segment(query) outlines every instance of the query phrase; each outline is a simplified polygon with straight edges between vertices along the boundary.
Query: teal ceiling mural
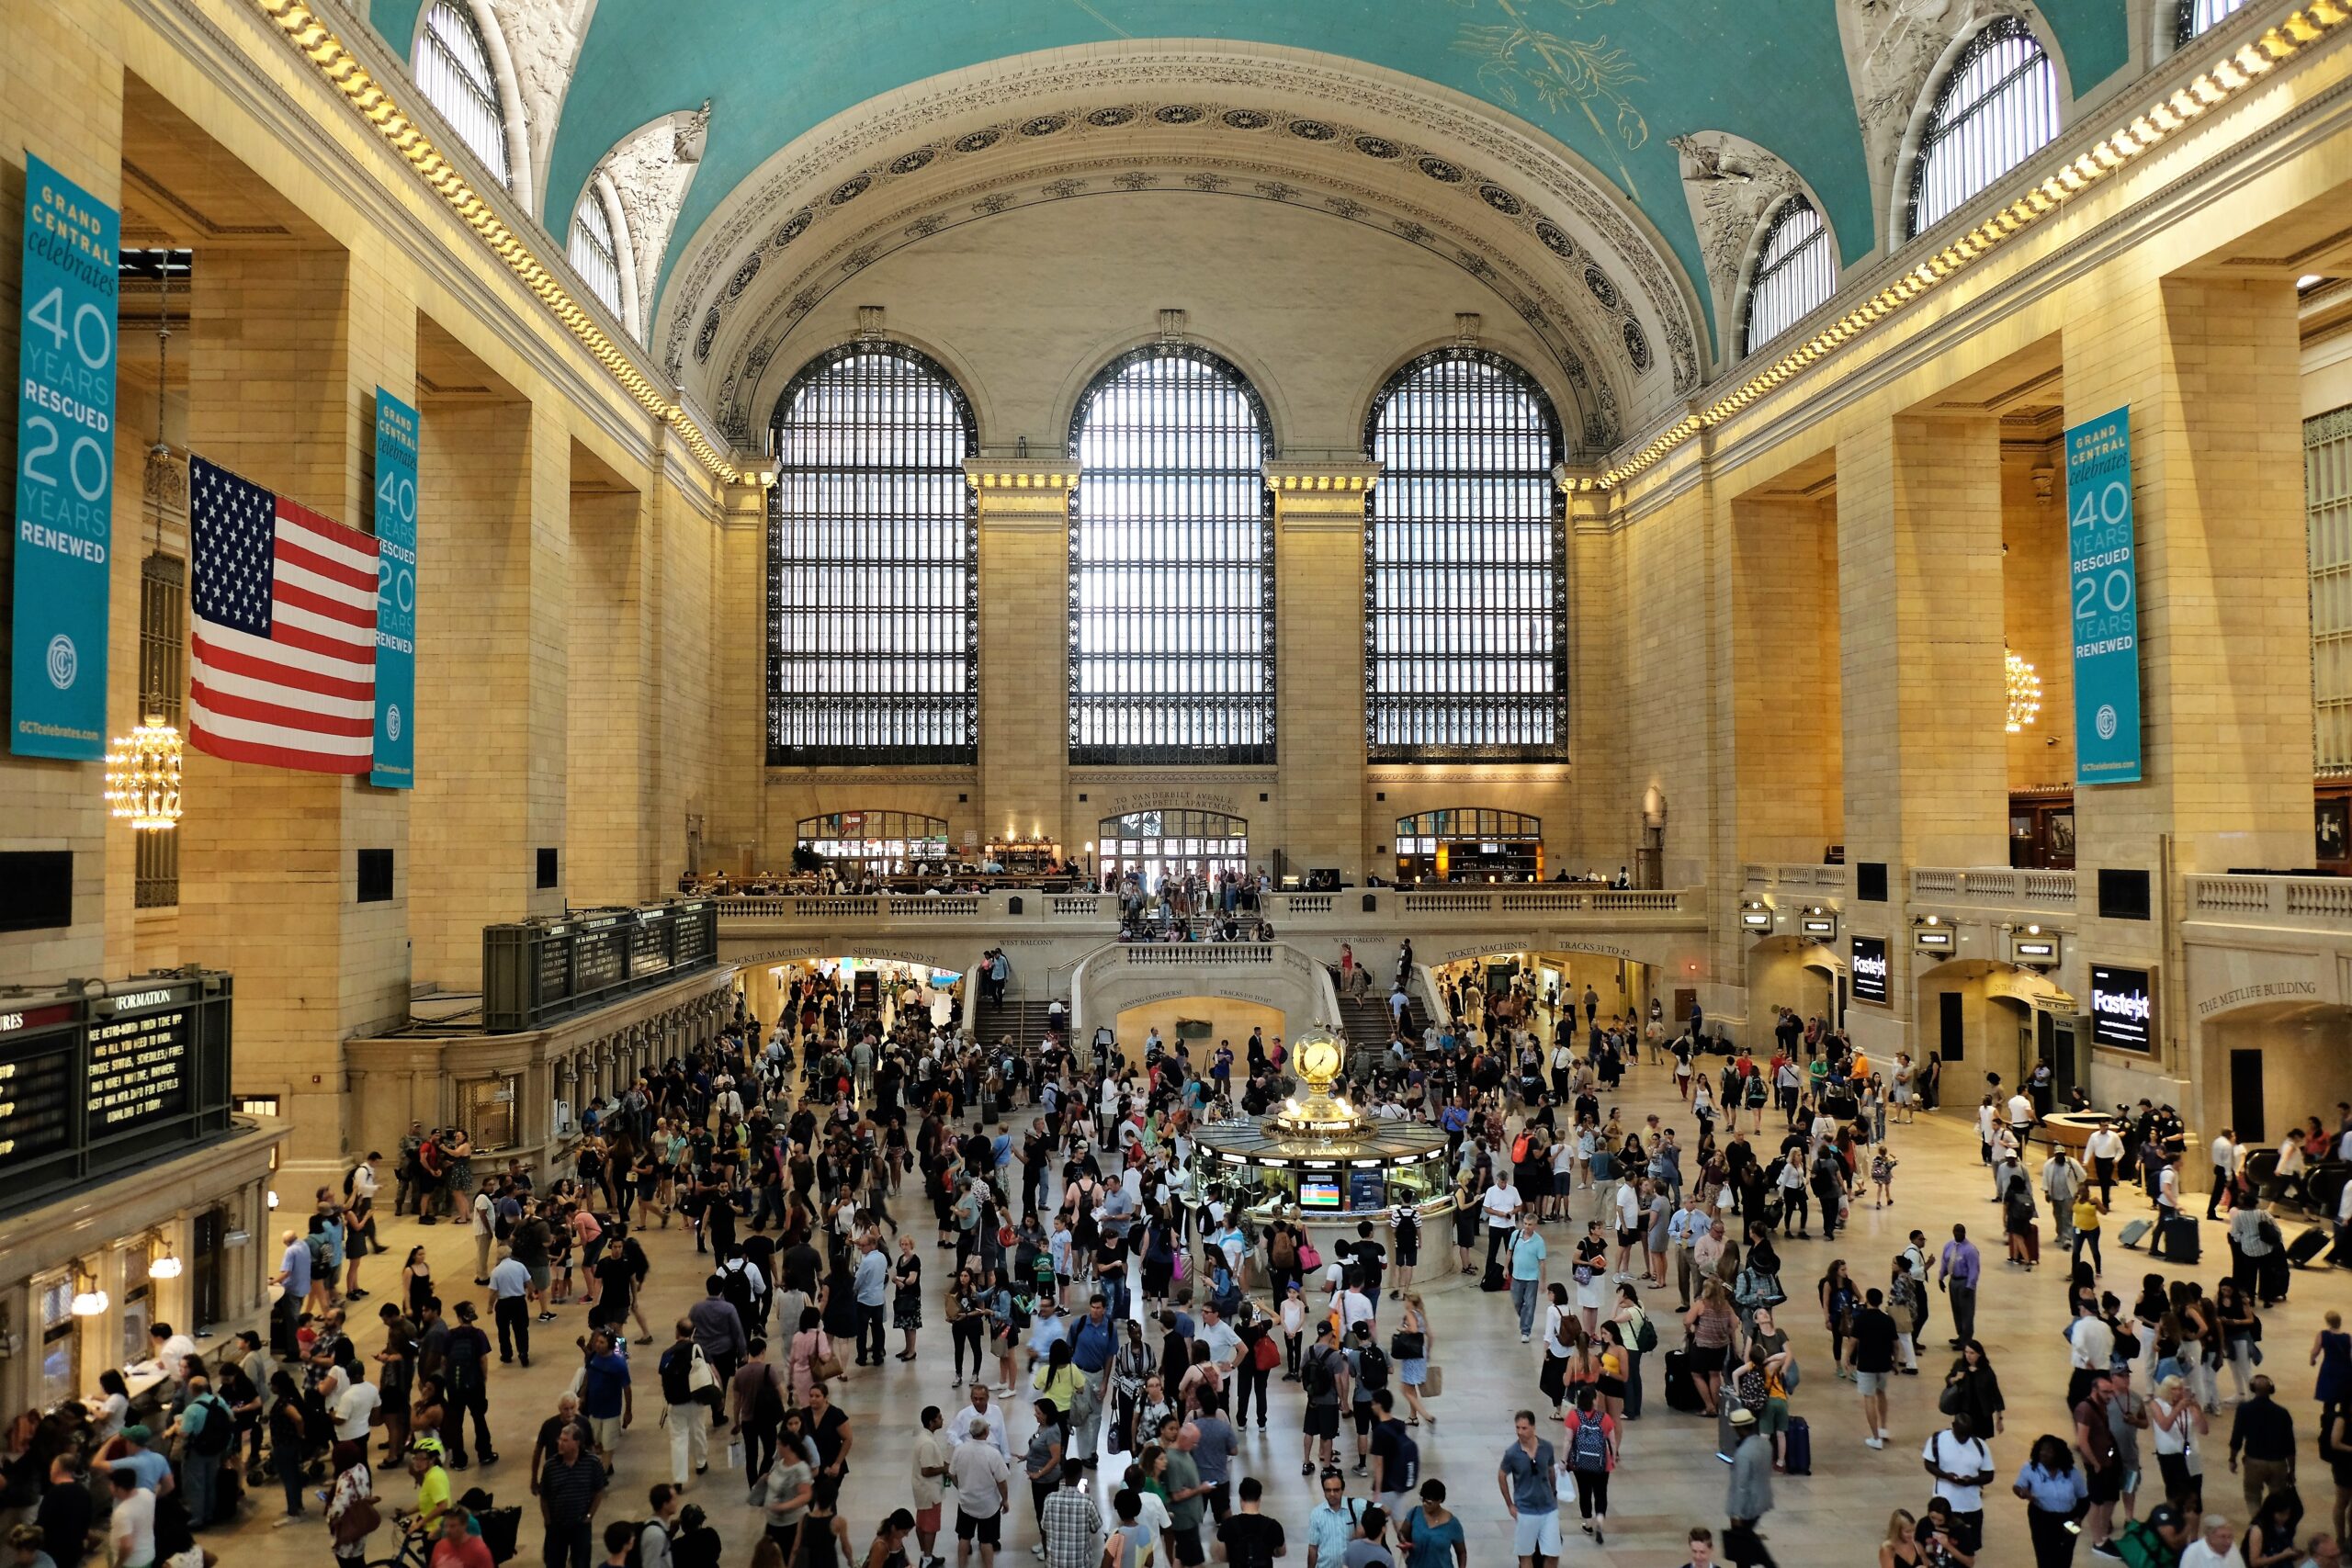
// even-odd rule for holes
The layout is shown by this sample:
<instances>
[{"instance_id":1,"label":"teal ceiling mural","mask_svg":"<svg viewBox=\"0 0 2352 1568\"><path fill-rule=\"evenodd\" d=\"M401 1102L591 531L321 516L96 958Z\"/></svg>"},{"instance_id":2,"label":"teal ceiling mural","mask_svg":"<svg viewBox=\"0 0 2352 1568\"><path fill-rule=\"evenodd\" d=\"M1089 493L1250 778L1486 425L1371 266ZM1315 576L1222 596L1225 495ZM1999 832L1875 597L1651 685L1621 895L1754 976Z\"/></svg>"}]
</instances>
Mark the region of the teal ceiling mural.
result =
<instances>
[{"instance_id":1,"label":"teal ceiling mural","mask_svg":"<svg viewBox=\"0 0 2352 1568\"><path fill-rule=\"evenodd\" d=\"M1826 204L1849 260L1871 247L1870 177L1840 47L1837 0L598 0L565 103L540 212L550 231L561 234L594 164L621 138L660 114L712 101L707 149L675 232L686 237L763 162L808 129L865 99L930 76L1026 51L1126 39L1206 39L1262 43L1346 56L1440 84L1498 107L1565 143L1641 207L1696 283L1704 277L1671 138L1700 130L1729 131L1766 146L1801 172ZM2079 95L2124 67L2129 57L2125 0L2041 0ZM374 0L372 24L406 57L422 0ZM1940 15L1968 0L1842 0L1846 5Z\"/></svg>"}]
</instances>

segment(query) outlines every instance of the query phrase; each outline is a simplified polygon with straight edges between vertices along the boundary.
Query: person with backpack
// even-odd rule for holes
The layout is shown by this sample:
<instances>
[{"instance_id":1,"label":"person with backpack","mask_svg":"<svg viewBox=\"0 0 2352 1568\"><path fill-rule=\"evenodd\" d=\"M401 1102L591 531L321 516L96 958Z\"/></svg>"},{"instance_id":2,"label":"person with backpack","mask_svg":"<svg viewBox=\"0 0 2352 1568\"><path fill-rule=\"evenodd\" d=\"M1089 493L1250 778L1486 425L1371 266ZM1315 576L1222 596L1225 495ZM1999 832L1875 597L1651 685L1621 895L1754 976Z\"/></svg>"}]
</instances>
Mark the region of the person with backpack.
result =
<instances>
[{"instance_id":1,"label":"person with backpack","mask_svg":"<svg viewBox=\"0 0 2352 1568\"><path fill-rule=\"evenodd\" d=\"M1395 1391L1383 1387L1373 1394L1374 1425L1371 1441L1372 1483L1374 1499L1393 1517L1401 1517L1413 1490L1419 1484L1421 1463L1418 1444L1396 1413Z\"/></svg>"},{"instance_id":2,"label":"person with backpack","mask_svg":"<svg viewBox=\"0 0 2352 1568\"><path fill-rule=\"evenodd\" d=\"M1565 1457L1577 1491L1582 1529L1599 1544L1605 1542L1609 1479L1620 1458L1620 1434L1617 1421L1607 1414L1594 1387L1587 1385L1577 1389L1575 1405L1565 1417Z\"/></svg>"},{"instance_id":3,"label":"person with backpack","mask_svg":"<svg viewBox=\"0 0 2352 1568\"><path fill-rule=\"evenodd\" d=\"M492 1348L488 1335L477 1325L478 1310L471 1301L460 1301L454 1309L459 1323L449 1331L444 1346L442 1365L445 1391L445 1419L441 1436L454 1467L462 1471L469 1465L464 1439L466 1418L471 1416L479 1461L487 1467L500 1458L492 1446L487 1423L486 1369Z\"/></svg>"},{"instance_id":4,"label":"person with backpack","mask_svg":"<svg viewBox=\"0 0 2352 1568\"><path fill-rule=\"evenodd\" d=\"M1376 1343L1370 1322L1355 1323L1344 1355L1351 1386L1351 1415L1356 1436L1355 1474L1360 1478L1368 1474L1371 1437L1375 1416L1374 1395L1388 1391L1393 1370L1388 1358Z\"/></svg>"},{"instance_id":5,"label":"person with backpack","mask_svg":"<svg viewBox=\"0 0 2352 1568\"><path fill-rule=\"evenodd\" d=\"M665 1409L663 1418L669 1432L673 1483L684 1489L691 1477L707 1471L709 1422L701 1404L702 1387L713 1386L709 1363L696 1339L694 1322L682 1318L675 1324L675 1339L656 1362Z\"/></svg>"},{"instance_id":6,"label":"person with backpack","mask_svg":"<svg viewBox=\"0 0 2352 1568\"><path fill-rule=\"evenodd\" d=\"M185 1497L188 1527L192 1530L204 1530L213 1522L217 1487L226 1455L237 1441L233 1412L210 1388L209 1378L196 1374L187 1380L187 1403L173 1425L183 1439L179 1483Z\"/></svg>"},{"instance_id":7,"label":"person with backpack","mask_svg":"<svg viewBox=\"0 0 2352 1568\"><path fill-rule=\"evenodd\" d=\"M1322 1465L1337 1472L1336 1446L1342 1399L1350 1376L1349 1360L1334 1342L1335 1334L1329 1321L1318 1324L1315 1344L1301 1356L1300 1375L1306 1397L1302 1469L1303 1476L1316 1473L1316 1445L1320 1439Z\"/></svg>"}]
</instances>

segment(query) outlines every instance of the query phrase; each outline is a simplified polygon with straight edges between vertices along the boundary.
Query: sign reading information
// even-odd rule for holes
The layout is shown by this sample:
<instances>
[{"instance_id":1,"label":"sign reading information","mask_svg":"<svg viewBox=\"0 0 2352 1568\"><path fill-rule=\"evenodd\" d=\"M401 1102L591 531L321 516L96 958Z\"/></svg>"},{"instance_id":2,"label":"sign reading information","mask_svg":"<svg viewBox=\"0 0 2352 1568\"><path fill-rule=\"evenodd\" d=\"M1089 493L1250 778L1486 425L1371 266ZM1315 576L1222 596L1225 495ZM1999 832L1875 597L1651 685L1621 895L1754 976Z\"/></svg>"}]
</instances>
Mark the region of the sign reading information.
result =
<instances>
[{"instance_id":1,"label":"sign reading information","mask_svg":"<svg viewBox=\"0 0 2352 1568\"><path fill-rule=\"evenodd\" d=\"M377 390L375 528L379 548L374 739L369 783L382 788L411 788L413 783L416 596L418 412L379 387Z\"/></svg>"},{"instance_id":2,"label":"sign reading information","mask_svg":"<svg viewBox=\"0 0 2352 1568\"><path fill-rule=\"evenodd\" d=\"M10 749L18 755L95 761L105 757L107 675L119 215L28 152L26 172L13 544L14 590Z\"/></svg>"},{"instance_id":3,"label":"sign reading information","mask_svg":"<svg viewBox=\"0 0 2352 1568\"><path fill-rule=\"evenodd\" d=\"M2128 406L2066 431L2066 493L2068 497L2077 784L2137 783L2142 777L2140 673L2138 661L2135 548Z\"/></svg>"}]
</instances>

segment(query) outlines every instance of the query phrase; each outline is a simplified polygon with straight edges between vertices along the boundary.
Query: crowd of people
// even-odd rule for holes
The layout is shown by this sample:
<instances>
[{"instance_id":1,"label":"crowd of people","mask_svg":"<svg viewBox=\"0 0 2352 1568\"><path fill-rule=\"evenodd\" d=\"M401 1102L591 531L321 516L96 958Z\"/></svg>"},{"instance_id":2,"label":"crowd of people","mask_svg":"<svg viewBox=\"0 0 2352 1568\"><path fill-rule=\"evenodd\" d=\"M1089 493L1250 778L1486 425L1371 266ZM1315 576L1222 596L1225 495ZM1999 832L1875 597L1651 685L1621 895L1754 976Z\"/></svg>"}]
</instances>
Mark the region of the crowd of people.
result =
<instances>
[{"instance_id":1,"label":"crowd of people","mask_svg":"<svg viewBox=\"0 0 2352 1568\"><path fill-rule=\"evenodd\" d=\"M1073 1044L1057 1010L1042 1041L982 1043L921 1008L864 1005L831 975L796 978L776 1030L743 1015L718 1039L588 1107L563 1171L470 1173L463 1136L414 1127L390 1163L370 1155L282 1235L274 1319L210 1363L164 1324L154 1330L155 1416L137 1418L123 1379L10 1432L10 1494L54 1568L105 1542L123 1568L176 1562L277 1482L284 1526L324 1529L334 1559L487 1568L533 1535L547 1564L768 1564L873 1568L989 1567L1022 1537L1053 1568L1227 1562L1247 1568L1467 1568L1473 1532L1419 1445L1438 1426L1439 1330L1422 1293L1457 1269L1509 1301L1540 1400L1517 1413L1496 1474L1521 1568L1552 1568L1568 1499L1596 1543L1608 1537L1611 1475L1641 1460L1640 1420L1687 1416L1729 1464L1722 1525L1690 1531L1690 1562L1766 1563L1775 1481L1812 1472L1815 1418L1875 1450L1917 1438L1929 1484L1889 1526L1881 1562L1969 1568L2006 1464L2041 1568L2089 1551L2142 1568L2332 1568L2352 1496L2352 1344L2333 1310L2312 1345L2314 1419L2282 1393L2287 1346L2261 1371L2262 1312L2282 1295L2269 1197L2230 1158L2231 1269L2216 1284L2155 1271L2109 1289L2097 1241L2117 1202L2181 1203L2162 1108L2127 1135L2164 1156L2116 1193L2124 1155L2050 1142L2041 1074L1996 1106L1984 1149L2016 1270L2038 1263L2038 1196L2071 1249L2066 1390L2005 1388L1974 1325L1990 1266L1962 1222L1864 1265L1827 1257L1807 1306L1783 1288L1794 1251L1836 1242L1860 1206L1893 1203L1890 1137L1925 1096L1908 1058L1873 1063L1834 1028L1780 1017L1771 1055L1711 1058L1701 1021L1600 1016L1597 997L1453 991L1426 1039L1398 1015L1388 1051L1358 1053L1370 1106L1441 1127L1455 1187L1453 1256L1421 1258L1422 1211L1407 1203L1321 1250L1295 1212L1193 1195L1199 1128L1267 1109L1290 1088L1283 1042ZM840 1403L845 1376L934 1357L933 1312L948 1338L947 1397L921 1408L903 1506L849 1521L842 1491L873 1421ZM438 1279L422 1245L363 1285L385 1179L397 1213L471 1226L472 1280ZM1301 1468L1322 1497L1302 1518L1268 1514L1240 1435L1272 1430L1277 1393L1298 1411ZM524 1454L500 1455L488 1417L502 1382L537 1355L573 1370ZM647 1322L648 1283L685 1245L644 1238L675 1227L693 1237L693 1304L670 1323ZM1897 1436L1887 1391L1902 1376L1940 1376L1936 1430ZM2247 1504L2243 1524L2207 1506L2204 1455L2224 1447ZM2333 1470L2334 1497L2307 1514L2293 1460L2308 1438ZM1630 1115L1613 1100L1645 1068L1673 1083L1673 1110ZM1800 1359L1787 1319L1817 1308L1829 1340L1825 1366ZM451 1479L507 1462L509 1501ZM1996 1464L2013 1415L2038 1436ZM1849 1382L1852 1417L1821 1404ZM1950 1362L1929 1351L1943 1314Z\"/></svg>"}]
</instances>

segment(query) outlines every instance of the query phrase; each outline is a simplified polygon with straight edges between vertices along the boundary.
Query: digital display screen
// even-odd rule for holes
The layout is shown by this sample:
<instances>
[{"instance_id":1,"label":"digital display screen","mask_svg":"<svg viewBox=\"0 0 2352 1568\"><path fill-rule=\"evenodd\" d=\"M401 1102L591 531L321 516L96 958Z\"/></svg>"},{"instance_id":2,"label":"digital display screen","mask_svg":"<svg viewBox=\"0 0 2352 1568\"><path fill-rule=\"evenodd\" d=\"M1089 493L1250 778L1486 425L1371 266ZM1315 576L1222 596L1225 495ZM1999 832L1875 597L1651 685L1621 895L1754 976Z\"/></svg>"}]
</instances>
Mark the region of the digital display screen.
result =
<instances>
[{"instance_id":1,"label":"digital display screen","mask_svg":"<svg viewBox=\"0 0 2352 1568\"><path fill-rule=\"evenodd\" d=\"M1308 1175L1302 1177L1299 1188L1301 1209L1337 1209L1340 1207L1340 1189L1337 1176Z\"/></svg>"},{"instance_id":2,"label":"digital display screen","mask_svg":"<svg viewBox=\"0 0 2352 1568\"><path fill-rule=\"evenodd\" d=\"M2095 964L2091 966L2090 1006L2093 1044L2143 1054L2152 1052L2154 1034L2154 1000L2149 970Z\"/></svg>"},{"instance_id":3,"label":"digital display screen","mask_svg":"<svg viewBox=\"0 0 2352 1568\"><path fill-rule=\"evenodd\" d=\"M40 1032L0 1033L0 1173L7 1173L71 1146L79 1109L74 1090L74 1057L77 1035L70 1026ZM42 1010L71 1014L70 1008ZM0 1017L27 1019L27 1015L10 1014ZM28 1020L17 1027L34 1028Z\"/></svg>"},{"instance_id":4,"label":"digital display screen","mask_svg":"<svg viewBox=\"0 0 2352 1568\"><path fill-rule=\"evenodd\" d=\"M189 1103L189 1017L187 1006L175 1002L94 1021L89 1029L87 1137L95 1142L185 1112Z\"/></svg>"},{"instance_id":5,"label":"digital display screen","mask_svg":"<svg viewBox=\"0 0 2352 1568\"><path fill-rule=\"evenodd\" d=\"M1857 935L1850 938L1851 951L1852 991L1855 1000L1883 1006L1888 1003L1890 970L1887 942L1882 938Z\"/></svg>"},{"instance_id":6,"label":"digital display screen","mask_svg":"<svg viewBox=\"0 0 2352 1568\"><path fill-rule=\"evenodd\" d=\"M1350 1172L1350 1209L1361 1211L1379 1209L1386 1207L1385 1179L1379 1170L1358 1170Z\"/></svg>"}]
</instances>

